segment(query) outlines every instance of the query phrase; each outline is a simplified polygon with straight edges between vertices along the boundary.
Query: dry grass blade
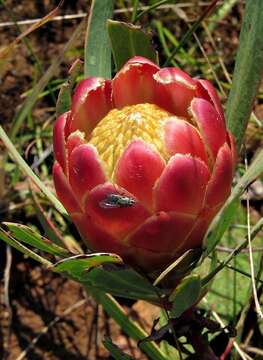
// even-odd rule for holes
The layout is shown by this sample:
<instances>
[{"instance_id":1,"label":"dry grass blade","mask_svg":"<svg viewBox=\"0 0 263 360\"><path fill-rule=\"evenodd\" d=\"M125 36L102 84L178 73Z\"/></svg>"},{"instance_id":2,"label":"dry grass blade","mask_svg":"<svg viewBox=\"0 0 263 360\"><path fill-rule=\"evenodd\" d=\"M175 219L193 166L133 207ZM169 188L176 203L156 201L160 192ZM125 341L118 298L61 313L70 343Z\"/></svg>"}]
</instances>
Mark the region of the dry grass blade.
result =
<instances>
[{"instance_id":1,"label":"dry grass blade","mask_svg":"<svg viewBox=\"0 0 263 360\"><path fill-rule=\"evenodd\" d=\"M174 49L169 58L165 61L164 66L167 66L171 61L174 57L178 51L185 43L190 37L197 29L204 19L212 12L216 5L218 1L219 0L213 0L210 5L206 8L199 18L194 24L185 34L182 38L178 46Z\"/></svg>"},{"instance_id":2,"label":"dry grass blade","mask_svg":"<svg viewBox=\"0 0 263 360\"><path fill-rule=\"evenodd\" d=\"M10 347L11 335L12 314L12 308L10 304L9 288L10 280L10 274L12 263L12 251L11 247L7 244L6 251L6 264L4 272L4 293L3 295L7 313L8 315L8 328L6 338L3 345L4 345L4 351L8 351L9 347Z\"/></svg>"},{"instance_id":3,"label":"dry grass blade","mask_svg":"<svg viewBox=\"0 0 263 360\"><path fill-rule=\"evenodd\" d=\"M64 58L65 53L74 46L77 39L84 28L85 23L85 19L84 19L78 26L72 35L70 39L66 44L59 55L55 58L49 68L34 87L31 95L27 98L20 111L15 118L14 122L10 136L11 139L14 139L21 125L28 114L31 110L38 98L39 93L43 90L58 68L60 64Z\"/></svg>"},{"instance_id":4,"label":"dry grass blade","mask_svg":"<svg viewBox=\"0 0 263 360\"><path fill-rule=\"evenodd\" d=\"M4 72L5 68L4 66L12 52L20 41L28 35L33 32L37 29L42 26L46 23L51 20L56 16L64 1L65 0L61 0L56 8L53 10L48 14L33 24L8 45L0 49L0 75Z\"/></svg>"},{"instance_id":5,"label":"dry grass blade","mask_svg":"<svg viewBox=\"0 0 263 360\"><path fill-rule=\"evenodd\" d=\"M233 345L238 353L242 360L254 360L240 348L239 344L235 341L233 341ZM216 311L212 310L211 312L213 316L220 325L222 329L224 329L225 332L229 332L228 331L225 327L225 325L221 318L217 313ZM208 299L204 298L201 300L207 305L209 305L207 300Z\"/></svg>"},{"instance_id":6,"label":"dry grass blade","mask_svg":"<svg viewBox=\"0 0 263 360\"><path fill-rule=\"evenodd\" d=\"M257 290L255 280L255 275L253 259L252 243L251 236L251 230L250 213L250 209L249 198L248 195L246 199L247 221L247 237L248 241L249 257L250 268L251 274L251 278L253 294L255 304L255 308L258 315L262 320L263 318L263 313L262 313L259 301L257 294ZM247 158L245 158L245 167L247 171ZM248 194L248 189L247 192Z\"/></svg>"},{"instance_id":7,"label":"dry grass blade","mask_svg":"<svg viewBox=\"0 0 263 360\"><path fill-rule=\"evenodd\" d=\"M6 147L9 154L13 159L15 163L17 163L19 167L24 173L27 177L28 176L36 185L47 197L50 201L50 202L54 204L58 211L65 216L67 216L67 213L63 206L58 200L55 195L51 192L32 170L19 153L3 129L0 124L0 138Z\"/></svg>"}]
</instances>

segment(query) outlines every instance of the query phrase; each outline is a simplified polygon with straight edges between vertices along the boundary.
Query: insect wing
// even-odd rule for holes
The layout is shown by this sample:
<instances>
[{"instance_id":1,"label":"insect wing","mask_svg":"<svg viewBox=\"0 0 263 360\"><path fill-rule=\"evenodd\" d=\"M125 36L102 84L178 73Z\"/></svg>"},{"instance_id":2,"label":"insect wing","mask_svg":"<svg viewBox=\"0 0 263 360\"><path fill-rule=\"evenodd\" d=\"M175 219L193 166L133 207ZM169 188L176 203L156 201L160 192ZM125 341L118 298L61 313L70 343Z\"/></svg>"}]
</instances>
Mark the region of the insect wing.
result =
<instances>
[{"instance_id":1,"label":"insect wing","mask_svg":"<svg viewBox=\"0 0 263 360\"><path fill-rule=\"evenodd\" d=\"M107 199L100 201L99 204L101 208L108 209L113 208L117 208L121 207L118 203L114 202L111 202Z\"/></svg>"}]
</instances>

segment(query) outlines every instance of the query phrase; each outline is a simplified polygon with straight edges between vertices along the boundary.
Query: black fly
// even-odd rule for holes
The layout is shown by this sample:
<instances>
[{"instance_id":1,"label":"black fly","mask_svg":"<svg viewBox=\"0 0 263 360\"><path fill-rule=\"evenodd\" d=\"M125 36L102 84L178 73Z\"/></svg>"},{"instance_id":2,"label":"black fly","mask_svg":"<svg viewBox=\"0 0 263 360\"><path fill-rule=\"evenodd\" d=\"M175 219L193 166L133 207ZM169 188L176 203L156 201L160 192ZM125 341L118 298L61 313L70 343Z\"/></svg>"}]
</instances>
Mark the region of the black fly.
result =
<instances>
[{"instance_id":1,"label":"black fly","mask_svg":"<svg viewBox=\"0 0 263 360\"><path fill-rule=\"evenodd\" d=\"M129 197L120 195L118 194L108 194L105 199L99 202L99 205L103 208L107 209L108 208L124 208L133 206L135 204L135 200Z\"/></svg>"}]
</instances>

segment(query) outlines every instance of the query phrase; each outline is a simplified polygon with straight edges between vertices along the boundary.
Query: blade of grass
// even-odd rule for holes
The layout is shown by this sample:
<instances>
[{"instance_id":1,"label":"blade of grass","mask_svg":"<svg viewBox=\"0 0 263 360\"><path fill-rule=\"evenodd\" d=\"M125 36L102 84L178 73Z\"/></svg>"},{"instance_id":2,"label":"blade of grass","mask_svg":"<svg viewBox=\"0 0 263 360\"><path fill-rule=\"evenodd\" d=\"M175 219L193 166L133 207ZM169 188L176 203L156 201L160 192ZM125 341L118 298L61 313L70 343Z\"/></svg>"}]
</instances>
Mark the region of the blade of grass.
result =
<instances>
[{"instance_id":1,"label":"blade of grass","mask_svg":"<svg viewBox=\"0 0 263 360\"><path fill-rule=\"evenodd\" d=\"M248 246L248 236L246 236L246 237L225 259L212 271L204 278L202 280L202 287L208 284L208 282L212 280L217 274L219 272L226 266L230 263L229 262L245 248ZM251 230L250 236L250 240L254 240L256 236L263 227L263 218L261 218L257 223Z\"/></svg>"},{"instance_id":2,"label":"blade of grass","mask_svg":"<svg viewBox=\"0 0 263 360\"><path fill-rule=\"evenodd\" d=\"M155 22L154 20L154 25L155 25L158 32L159 39L161 44L163 48L163 50L166 56L169 57L171 54L171 52L167 44L165 36L162 22L158 20L156 20ZM174 59L171 60L171 65L177 67L175 66L179 66L178 65Z\"/></svg>"},{"instance_id":3,"label":"blade of grass","mask_svg":"<svg viewBox=\"0 0 263 360\"><path fill-rule=\"evenodd\" d=\"M233 82L227 104L226 118L228 127L235 137L238 149L240 148L252 108L259 84L261 82L263 70L263 23L262 19L263 9L263 0L247 0L246 4L245 13L242 25L240 37L240 41L233 78Z\"/></svg>"},{"instance_id":4,"label":"blade of grass","mask_svg":"<svg viewBox=\"0 0 263 360\"><path fill-rule=\"evenodd\" d=\"M227 335L229 332L227 327L220 317L217 312L215 312L213 308L209 305L208 300L204 297L202 300L202 302L206 305L213 316L220 325L223 332L225 332ZM235 341L233 341L233 345L238 353L239 355L242 360L254 360L240 348L239 344Z\"/></svg>"},{"instance_id":5,"label":"blade of grass","mask_svg":"<svg viewBox=\"0 0 263 360\"><path fill-rule=\"evenodd\" d=\"M45 71L43 66L40 60L37 55L34 51L29 40L28 40L26 36L21 39L24 44L26 47L30 56L34 62L37 68L39 74L44 74ZM6 4L4 0L0 0L0 3L4 5L5 10L10 18L11 18L16 29L19 34L23 33L20 26L16 20L15 13L14 15L13 10L6 6ZM49 17L47 21L51 21L55 16L57 12L62 5L61 1L57 8L44 18ZM47 87L54 103L55 105L56 101L56 100L54 92L49 83L48 82ZM44 25L42 20L40 26Z\"/></svg>"},{"instance_id":6,"label":"blade of grass","mask_svg":"<svg viewBox=\"0 0 263 360\"><path fill-rule=\"evenodd\" d=\"M111 295L95 290L91 288L86 288L88 293L94 298L97 303L101 304L110 317L112 317L125 333L129 336L137 341L142 339L148 336L146 332L136 323L128 318L127 315L119 304ZM141 349L148 355L150 359L157 360L166 360L166 357L155 343L151 342L146 342L141 344Z\"/></svg>"},{"instance_id":7,"label":"blade of grass","mask_svg":"<svg viewBox=\"0 0 263 360\"><path fill-rule=\"evenodd\" d=\"M53 10L48 14L32 25L22 33L13 41L8 45L4 47L0 50L0 73L3 72L3 69L6 62L12 51L15 49L16 45L28 35L46 23L54 18L57 14L61 6L62 6L63 0L61 0L56 8ZM2 0L0 1L5 7L5 2Z\"/></svg>"},{"instance_id":8,"label":"blade of grass","mask_svg":"<svg viewBox=\"0 0 263 360\"><path fill-rule=\"evenodd\" d=\"M203 55L204 59L205 59L212 74L218 87L224 98L226 98L226 94L217 75L216 71L215 71L213 66L201 42L196 34L197 33L193 33L193 35Z\"/></svg>"},{"instance_id":9,"label":"blade of grass","mask_svg":"<svg viewBox=\"0 0 263 360\"><path fill-rule=\"evenodd\" d=\"M197 29L205 18L208 16L215 7L217 3L220 0L213 0L211 3L205 10L199 18L193 25L185 34L182 38L179 44L173 51L170 56L166 61L164 64L164 67L169 65L171 61L180 49L190 37Z\"/></svg>"},{"instance_id":10,"label":"blade of grass","mask_svg":"<svg viewBox=\"0 0 263 360\"><path fill-rule=\"evenodd\" d=\"M32 92L30 96L26 99L17 115L14 117L13 122L12 131L11 129L10 135L11 141L15 138L21 126L29 113L38 99L38 95L43 90L55 73L59 67L64 58L65 53L71 48L75 45L76 41L80 35L84 28L85 22L85 18L78 26L72 35L70 39L64 47L58 56L54 59L52 63L45 73L34 87Z\"/></svg>"},{"instance_id":11,"label":"blade of grass","mask_svg":"<svg viewBox=\"0 0 263 360\"><path fill-rule=\"evenodd\" d=\"M37 176L28 165L22 157L18 152L13 144L1 126L0 127L0 138L3 142L7 149L9 154L10 154L15 162L24 173L25 175L29 177L46 196L60 213L65 216L67 217L68 216L66 211L62 204L59 201L52 192L48 190L44 184Z\"/></svg>"},{"instance_id":12,"label":"blade of grass","mask_svg":"<svg viewBox=\"0 0 263 360\"><path fill-rule=\"evenodd\" d=\"M251 277L252 289L255 307L256 312L258 316L262 319L263 319L263 315L258 297L257 293L257 289L255 281L255 272L254 265L252 248L251 241L252 241L251 236L251 228L250 211L250 207L249 198L247 192L246 193L246 197L247 217L247 235L249 254L249 258ZM247 169L247 157L245 157L245 166Z\"/></svg>"},{"instance_id":13,"label":"blade of grass","mask_svg":"<svg viewBox=\"0 0 263 360\"><path fill-rule=\"evenodd\" d=\"M176 61L181 63L183 59L184 63L185 63L190 66L195 66L197 63L197 59L193 55L191 49L190 49L186 52L182 47L179 51L177 59L175 56ZM163 30L165 36L174 47L176 47L180 44L179 43L173 33L169 31L170 30L164 27ZM172 60L171 63L172 65Z\"/></svg>"},{"instance_id":14,"label":"blade of grass","mask_svg":"<svg viewBox=\"0 0 263 360\"><path fill-rule=\"evenodd\" d=\"M138 7L139 3L139 0L133 0L133 8L131 22L133 23L135 21L137 14Z\"/></svg>"},{"instance_id":15,"label":"blade of grass","mask_svg":"<svg viewBox=\"0 0 263 360\"><path fill-rule=\"evenodd\" d=\"M251 277L250 273L245 271L242 269L238 268L234 266L228 265L230 264L225 264L224 267L226 267L230 270L232 271L240 274L247 278L251 278ZM259 278L258 283L263 285L263 280L260 280ZM216 260L219 265L220 263L221 265L222 261L218 260Z\"/></svg>"},{"instance_id":16,"label":"blade of grass","mask_svg":"<svg viewBox=\"0 0 263 360\"><path fill-rule=\"evenodd\" d=\"M170 0L162 0L160 1L155 3L151 5L146 9L141 11L134 19L133 22L135 23L144 15L151 11L168 2L170 2Z\"/></svg>"},{"instance_id":17,"label":"blade of grass","mask_svg":"<svg viewBox=\"0 0 263 360\"><path fill-rule=\"evenodd\" d=\"M108 19L112 17L113 11L113 0L93 0L90 12L88 24L85 41L84 70L85 77L92 76L97 76L109 79L111 79L111 53L106 23Z\"/></svg>"},{"instance_id":18,"label":"blade of grass","mask_svg":"<svg viewBox=\"0 0 263 360\"><path fill-rule=\"evenodd\" d=\"M210 20L209 28L211 32L215 28L217 24L219 24L222 19L228 15L232 8L239 0L225 0L215 13L209 20Z\"/></svg>"}]
</instances>

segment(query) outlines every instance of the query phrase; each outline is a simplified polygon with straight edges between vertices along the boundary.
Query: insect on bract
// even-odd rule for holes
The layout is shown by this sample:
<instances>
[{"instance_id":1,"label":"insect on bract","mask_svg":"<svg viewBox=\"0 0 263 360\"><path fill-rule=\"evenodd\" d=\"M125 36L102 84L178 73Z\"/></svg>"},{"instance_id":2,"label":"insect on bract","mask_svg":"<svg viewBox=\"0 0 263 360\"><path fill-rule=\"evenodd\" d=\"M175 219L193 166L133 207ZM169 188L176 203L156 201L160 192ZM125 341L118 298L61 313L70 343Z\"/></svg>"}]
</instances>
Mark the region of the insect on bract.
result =
<instances>
[{"instance_id":1,"label":"insect on bract","mask_svg":"<svg viewBox=\"0 0 263 360\"><path fill-rule=\"evenodd\" d=\"M118 194L109 194L106 198L99 203L102 208L112 208L129 207L134 205L135 204L135 200L131 198L126 196L122 196Z\"/></svg>"}]
</instances>

